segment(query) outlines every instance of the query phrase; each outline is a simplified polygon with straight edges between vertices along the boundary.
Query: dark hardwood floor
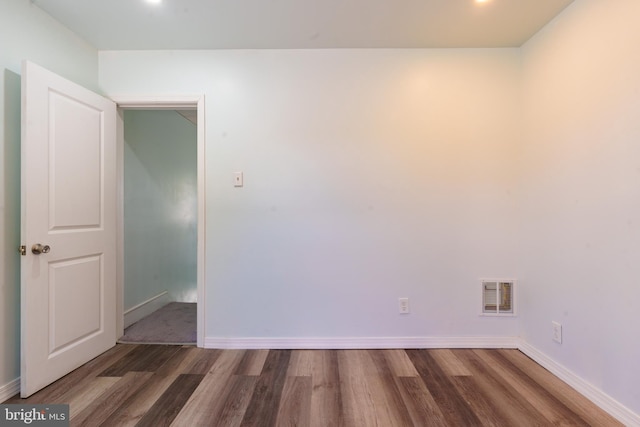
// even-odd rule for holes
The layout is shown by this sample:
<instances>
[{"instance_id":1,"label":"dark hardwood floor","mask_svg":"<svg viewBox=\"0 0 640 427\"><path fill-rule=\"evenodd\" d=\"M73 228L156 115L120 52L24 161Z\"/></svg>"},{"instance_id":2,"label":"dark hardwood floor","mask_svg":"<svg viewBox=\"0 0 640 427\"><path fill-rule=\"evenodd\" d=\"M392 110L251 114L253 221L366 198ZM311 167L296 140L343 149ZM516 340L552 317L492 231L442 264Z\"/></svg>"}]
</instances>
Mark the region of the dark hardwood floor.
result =
<instances>
[{"instance_id":1,"label":"dark hardwood floor","mask_svg":"<svg viewBox=\"0 0 640 427\"><path fill-rule=\"evenodd\" d=\"M70 403L71 425L78 426L277 426L546 426L616 426L621 424L517 350L207 350L194 347L143 345L119 345L27 399L12 398L7 403Z\"/></svg>"}]
</instances>

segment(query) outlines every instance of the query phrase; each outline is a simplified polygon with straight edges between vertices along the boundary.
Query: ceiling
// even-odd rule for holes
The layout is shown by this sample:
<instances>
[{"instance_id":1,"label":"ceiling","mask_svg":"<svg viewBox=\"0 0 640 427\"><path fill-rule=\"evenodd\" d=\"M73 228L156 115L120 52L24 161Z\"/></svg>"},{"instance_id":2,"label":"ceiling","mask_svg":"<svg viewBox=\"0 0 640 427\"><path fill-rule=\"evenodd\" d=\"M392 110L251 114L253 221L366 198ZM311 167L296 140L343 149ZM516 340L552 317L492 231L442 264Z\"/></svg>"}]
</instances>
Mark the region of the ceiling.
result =
<instances>
[{"instance_id":1,"label":"ceiling","mask_svg":"<svg viewBox=\"0 0 640 427\"><path fill-rule=\"evenodd\" d=\"M31 0L37 5L100 50L291 48L388 48L519 47L574 0L488 0L481 4L473 0L162 0L160 4L151 4L144 0Z\"/></svg>"}]
</instances>

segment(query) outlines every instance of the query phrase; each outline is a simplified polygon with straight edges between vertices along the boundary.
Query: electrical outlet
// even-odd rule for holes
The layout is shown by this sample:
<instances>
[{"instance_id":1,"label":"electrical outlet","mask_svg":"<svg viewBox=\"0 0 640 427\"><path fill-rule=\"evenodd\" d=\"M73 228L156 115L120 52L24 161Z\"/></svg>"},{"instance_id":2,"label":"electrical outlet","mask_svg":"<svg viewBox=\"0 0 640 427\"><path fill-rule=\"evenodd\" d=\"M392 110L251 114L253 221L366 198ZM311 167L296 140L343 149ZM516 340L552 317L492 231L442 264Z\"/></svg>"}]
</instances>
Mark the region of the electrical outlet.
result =
<instances>
[{"instance_id":1,"label":"electrical outlet","mask_svg":"<svg viewBox=\"0 0 640 427\"><path fill-rule=\"evenodd\" d=\"M399 313L402 314L407 314L410 312L409 307L409 299L407 298L400 298L398 299L399 305Z\"/></svg>"},{"instance_id":2,"label":"electrical outlet","mask_svg":"<svg viewBox=\"0 0 640 427\"><path fill-rule=\"evenodd\" d=\"M555 342L562 343L562 326L559 322L552 321L553 339Z\"/></svg>"}]
</instances>

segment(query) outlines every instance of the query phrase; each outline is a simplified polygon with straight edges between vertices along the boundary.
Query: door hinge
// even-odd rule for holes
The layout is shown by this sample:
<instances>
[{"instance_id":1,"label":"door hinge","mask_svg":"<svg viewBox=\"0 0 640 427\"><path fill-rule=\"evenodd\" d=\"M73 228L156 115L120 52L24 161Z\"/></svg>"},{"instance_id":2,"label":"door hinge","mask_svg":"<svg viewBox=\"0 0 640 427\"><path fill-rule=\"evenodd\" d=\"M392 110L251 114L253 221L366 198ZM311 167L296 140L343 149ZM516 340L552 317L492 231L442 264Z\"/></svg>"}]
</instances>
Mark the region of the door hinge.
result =
<instances>
[{"instance_id":1,"label":"door hinge","mask_svg":"<svg viewBox=\"0 0 640 427\"><path fill-rule=\"evenodd\" d=\"M22 245L19 247L19 251L20 255L25 256L26 256L26 245Z\"/></svg>"}]
</instances>

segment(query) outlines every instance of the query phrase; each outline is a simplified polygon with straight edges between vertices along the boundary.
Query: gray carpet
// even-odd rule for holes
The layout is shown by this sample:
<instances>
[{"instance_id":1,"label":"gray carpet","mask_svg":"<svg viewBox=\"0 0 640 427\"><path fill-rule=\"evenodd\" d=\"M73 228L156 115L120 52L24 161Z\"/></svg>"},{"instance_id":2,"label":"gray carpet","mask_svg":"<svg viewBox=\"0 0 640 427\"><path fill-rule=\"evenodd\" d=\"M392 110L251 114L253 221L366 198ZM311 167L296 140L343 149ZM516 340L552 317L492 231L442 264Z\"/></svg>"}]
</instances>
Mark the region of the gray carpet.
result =
<instances>
[{"instance_id":1,"label":"gray carpet","mask_svg":"<svg viewBox=\"0 0 640 427\"><path fill-rule=\"evenodd\" d=\"M171 302L163 307L125 329L125 335L117 342L126 343L165 344L171 344L188 345L196 343L196 303L189 303Z\"/></svg>"}]
</instances>

